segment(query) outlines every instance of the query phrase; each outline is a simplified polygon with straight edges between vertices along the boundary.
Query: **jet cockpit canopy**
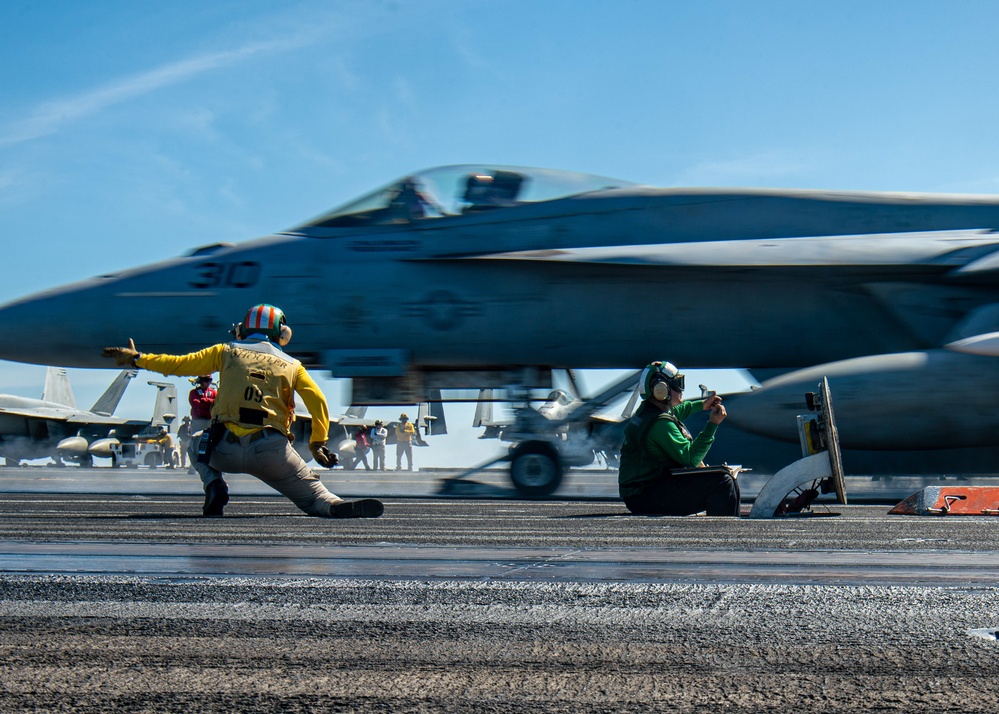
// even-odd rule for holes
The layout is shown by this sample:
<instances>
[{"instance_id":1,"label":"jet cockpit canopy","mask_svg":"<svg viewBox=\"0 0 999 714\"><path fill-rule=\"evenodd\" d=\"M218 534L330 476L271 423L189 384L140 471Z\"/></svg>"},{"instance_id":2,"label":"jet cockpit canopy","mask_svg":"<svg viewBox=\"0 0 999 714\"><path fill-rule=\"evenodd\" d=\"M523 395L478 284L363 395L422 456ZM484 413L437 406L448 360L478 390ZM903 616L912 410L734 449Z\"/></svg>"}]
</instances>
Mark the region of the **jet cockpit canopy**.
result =
<instances>
[{"instance_id":1,"label":"jet cockpit canopy","mask_svg":"<svg viewBox=\"0 0 999 714\"><path fill-rule=\"evenodd\" d=\"M555 403L562 406L569 406L575 401L573 397L563 389L557 389L550 392L545 400L550 403Z\"/></svg>"},{"instance_id":2,"label":"jet cockpit canopy","mask_svg":"<svg viewBox=\"0 0 999 714\"><path fill-rule=\"evenodd\" d=\"M611 178L559 170L501 166L453 165L428 170L407 176L311 220L300 227L346 227L403 224L418 220L440 218L558 199L599 190L628 187L636 184Z\"/></svg>"}]
</instances>

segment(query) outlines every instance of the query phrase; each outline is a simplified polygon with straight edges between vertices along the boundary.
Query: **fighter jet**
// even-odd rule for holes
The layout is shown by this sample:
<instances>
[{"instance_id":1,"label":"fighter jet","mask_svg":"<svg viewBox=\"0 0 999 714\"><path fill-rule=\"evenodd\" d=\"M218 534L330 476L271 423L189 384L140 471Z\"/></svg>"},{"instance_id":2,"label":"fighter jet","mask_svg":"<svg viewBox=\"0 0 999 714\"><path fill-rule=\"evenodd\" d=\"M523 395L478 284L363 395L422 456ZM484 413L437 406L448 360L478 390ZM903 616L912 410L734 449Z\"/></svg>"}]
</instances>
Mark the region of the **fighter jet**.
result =
<instances>
[{"instance_id":1,"label":"fighter jet","mask_svg":"<svg viewBox=\"0 0 999 714\"><path fill-rule=\"evenodd\" d=\"M405 177L291 229L246 243L209 245L170 260L28 296L0 307L0 320L22 337L0 344L1 359L100 367L99 347L134 340L142 351L184 353L217 342L250 305L263 301L281 306L295 330L289 350L309 365L352 380L355 403L416 403L429 388L477 389L487 385L550 388L550 368L639 368L653 359L668 359L684 368L736 367L783 372L864 357L840 374L862 377L896 354L936 352L936 358L911 373L913 391L936 383L942 372L963 377L964 389L952 398L957 403L977 386L984 358L942 346L999 332L999 197L774 189L658 188L558 171L486 166L450 166ZM838 420L861 432L894 396L874 390L862 405L839 410ZM976 421L975 437L994 443L999 436L999 410L951 415L956 427ZM920 433L936 435L936 420L928 413Z\"/></svg>"},{"instance_id":2,"label":"fighter jet","mask_svg":"<svg viewBox=\"0 0 999 714\"><path fill-rule=\"evenodd\" d=\"M128 384L138 373L134 370L123 370L89 411L77 408L66 369L50 367L46 370L46 380L41 399L33 399L10 395L0 395L0 456L8 463L48 457L60 464L67 460L90 466L94 456L110 456L108 433L116 429L121 433L131 433L150 423L112 416Z\"/></svg>"},{"instance_id":3,"label":"fighter jet","mask_svg":"<svg viewBox=\"0 0 999 714\"><path fill-rule=\"evenodd\" d=\"M534 453L557 452L558 460L565 467L587 466L600 459L609 468L617 468L625 423L632 414L638 399L638 372L630 372L596 395L582 396L574 370L566 370L567 380L565 388L552 389L536 408L530 394L511 395L488 389L480 390L471 426L484 429L479 439L498 439L512 444L511 461L526 447ZM603 407L629 391L632 395L619 414L604 412ZM494 404L498 402L510 402L511 418L494 419ZM531 484L518 482L519 474L515 472L512 476L515 484L522 492L531 492ZM551 448L540 448L539 441ZM551 483L545 478L544 489Z\"/></svg>"}]
</instances>

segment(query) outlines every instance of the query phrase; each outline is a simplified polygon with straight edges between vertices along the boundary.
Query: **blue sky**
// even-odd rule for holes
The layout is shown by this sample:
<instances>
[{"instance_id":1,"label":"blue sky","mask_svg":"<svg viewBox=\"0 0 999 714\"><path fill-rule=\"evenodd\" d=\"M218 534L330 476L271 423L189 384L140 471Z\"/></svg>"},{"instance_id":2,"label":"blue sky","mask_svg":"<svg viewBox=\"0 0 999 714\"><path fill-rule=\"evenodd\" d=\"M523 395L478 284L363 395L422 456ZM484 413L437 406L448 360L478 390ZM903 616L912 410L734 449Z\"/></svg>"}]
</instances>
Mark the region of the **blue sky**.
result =
<instances>
[{"instance_id":1,"label":"blue sky","mask_svg":"<svg viewBox=\"0 0 999 714\"><path fill-rule=\"evenodd\" d=\"M590 0L422 0L418 2L253 1L175 2L16 0L0 4L0 225L5 257L0 302L70 281L181 254L201 244L248 239L281 230L416 169L451 163L496 163L569 169L659 185L765 186L988 193L999 193L999 97L992 87L999 68L999 3L985 1L880 0L876 2ZM43 368L0 363L0 392L38 396ZM72 370L78 400L89 405L111 379L111 372ZM122 408L144 415L151 406L151 388L131 389Z\"/></svg>"}]
</instances>

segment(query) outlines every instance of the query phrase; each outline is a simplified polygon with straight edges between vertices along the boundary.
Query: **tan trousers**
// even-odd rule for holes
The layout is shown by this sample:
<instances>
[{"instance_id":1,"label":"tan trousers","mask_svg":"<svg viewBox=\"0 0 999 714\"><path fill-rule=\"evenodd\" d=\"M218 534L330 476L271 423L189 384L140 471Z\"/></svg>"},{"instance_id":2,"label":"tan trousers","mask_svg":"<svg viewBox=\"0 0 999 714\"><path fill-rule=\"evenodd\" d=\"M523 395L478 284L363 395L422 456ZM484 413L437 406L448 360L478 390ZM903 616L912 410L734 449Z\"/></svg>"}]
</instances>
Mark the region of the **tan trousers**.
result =
<instances>
[{"instance_id":1,"label":"tan trousers","mask_svg":"<svg viewBox=\"0 0 999 714\"><path fill-rule=\"evenodd\" d=\"M407 441L398 441L396 453L397 459L397 470L401 470L403 456L406 457L408 464L408 470L413 470L413 460L412 443Z\"/></svg>"},{"instance_id":2,"label":"tan trousers","mask_svg":"<svg viewBox=\"0 0 999 714\"><path fill-rule=\"evenodd\" d=\"M288 439L278 431L268 428L256 435L238 437L227 431L212 452L210 464L197 463L197 445L200 440L200 433L192 440L191 459L205 486L217 479L222 479L222 473L247 473L259 479L285 496L306 514L324 517L330 516L330 507L343 500L328 490L321 482L318 476L294 449Z\"/></svg>"}]
</instances>

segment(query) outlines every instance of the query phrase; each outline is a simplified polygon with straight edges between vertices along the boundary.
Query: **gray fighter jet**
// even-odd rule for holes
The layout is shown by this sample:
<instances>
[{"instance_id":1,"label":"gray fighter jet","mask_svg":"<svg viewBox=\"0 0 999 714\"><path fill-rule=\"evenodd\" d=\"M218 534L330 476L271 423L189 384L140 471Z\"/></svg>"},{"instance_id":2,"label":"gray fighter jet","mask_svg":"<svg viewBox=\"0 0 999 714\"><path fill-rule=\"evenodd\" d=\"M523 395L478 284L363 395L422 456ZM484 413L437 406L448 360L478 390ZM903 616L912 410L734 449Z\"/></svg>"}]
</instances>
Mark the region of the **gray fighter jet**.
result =
<instances>
[{"instance_id":1,"label":"gray fighter jet","mask_svg":"<svg viewBox=\"0 0 999 714\"><path fill-rule=\"evenodd\" d=\"M499 395L492 389L480 390L472 423L472 427L485 429L479 439L498 439L512 444L510 460L524 453L547 455L557 451L557 459L563 466L576 467L589 465L600 459L608 468L617 468L626 420L632 415L638 400L638 371L629 373L595 395L585 396L580 394L580 384L573 370L566 370L566 387L551 390L535 409L531 394ZM631 396L619 414L601 411L609 402L629 392ZM515 470L511 474L515 486L523 493L532 493L532 484ZM509 402L510 416L502 419L493 418L495 402ZM541 475L541 492L551 489L553 479L547 475ZM541 462L530 469L536 476L546 472L536 467L547 465ZM524 462L522 466L537 462L536 458Z\"/></svg>"},{"instance_id":2,"label":"gray fighter jet","mask_svg":"<svg viewBox=\"0 0 999 714\"><path fill-rule=\"evenodd\" d=\"M944 348L947 344L999 333L999 197L755 189L665 189L564 172L504 167L450 166L406 177L292 229L247 243L209 245L172 260L35 294L0 307L0 321L22 337L0 344L0 359L104 367L99 348L133 339L143 351L182 353L219 341L250 304L263 301L281 306L295 330L290 350L307 364L354 380L354 403L414 403L430 389L519 385L526 388L549 388L551 368L638 368L652 359L667 358L684 368L739 367L780 373L848 360L831 380L846 449L854 432L870 433L870 421L904 408L896 387L868 377L919 354L933 356L907 368L910 390L936 399L942 375L954 375L957 392L946 405L950 427L942 434L937 412L878 433L878 440L935 445L958 432L979 443L999 440L999 410L966 411L959 407L981 390L984 373L997 374L995 358ZM855 402L840 393L855 388L864 395Z\"/></svg>"},{"instance_id":3,"label":"gray fighter jet","mask_svg":"<svg viewBox=\"0 0 999 714\"><path fill-rule=\"evenodd\" d=\"M8 463L48 457L60 464L67 460L89 466L95 457L111 457L110 448L115 439L133 435L149 425L150 421L135 420L112 416L127 386L138 372L134 370L123 370L89 410L78 409L65 368L48 367L41 400L9 395L0 395L0 456ZM173 391L173 410L158 397L153 423L168 425L162 418L169 410L175 414L176 397L173 385L152 382L163 392L166 387Z\"/></svg>"}]
</instances>

